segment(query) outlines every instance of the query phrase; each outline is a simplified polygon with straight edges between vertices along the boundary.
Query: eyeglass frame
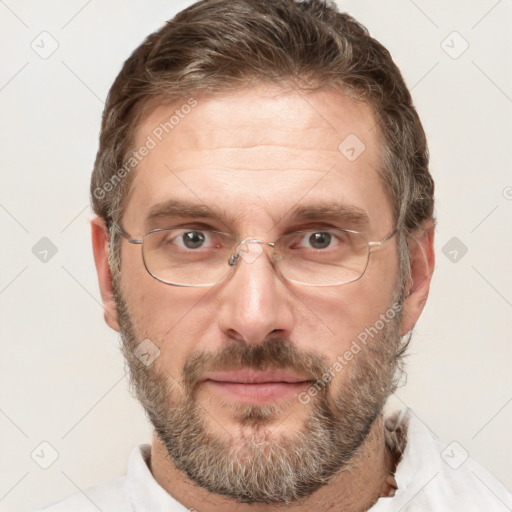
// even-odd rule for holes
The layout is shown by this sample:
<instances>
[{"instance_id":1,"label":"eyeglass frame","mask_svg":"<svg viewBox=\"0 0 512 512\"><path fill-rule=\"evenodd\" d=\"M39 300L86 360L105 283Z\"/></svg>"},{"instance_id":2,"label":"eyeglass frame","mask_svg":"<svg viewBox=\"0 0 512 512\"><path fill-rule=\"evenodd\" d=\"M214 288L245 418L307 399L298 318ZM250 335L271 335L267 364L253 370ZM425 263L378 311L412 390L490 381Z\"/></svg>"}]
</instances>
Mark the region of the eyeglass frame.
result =
<instances>
[{"instance_id":1,"label":"eyeglass frame","mask_svg":"<svg viewBox=\"0 0 512 512\"><path fill-rule=\"evenodd\" d=\"M301 282L287 278L276 266L281 276L287 281L306 286L320 287L335 286L340 286L354 282L362 278L366 271L369 263L372 248L377 248L382 246L394 236L398 233L398 225L386 236L378 241L370 241L366 240L369 247L367 261L365 266L360 276L355 279L341 283L329 285L321 285ZM233 253L228 260L228 264L231 268L235 268L240 258L240 248L247 243L257 243L270 246L274 248L276 243L282 238L291 234L306 232L310 232L310 230L299 230L292 233L283 234L274 241L270 242L265 241L248 237L242 240L237 239L237 244ZM142 249L145 238L151 234L156 232L167 231L184 228L182 227L156 228L144 234L142 239L138 239L134 238L121 227L120 224L114 221L110 226L114 228L119 235L131 244L140 245ZM143 249L142 251L143 262L147 272L156 280L164 284L181 287L211 287L220 283L226 279L229 273L228 271L218 282L211 284L182 284L165 281L151 272L147 265ZM341 231L361 235L366 239L366 234L358 231L341 228L333 228ZM219 233L234 238L232 234L210 229L198 229L198 231L207 231L215 233ZM279 262L281 258L273 261Z\"/></svg>"}]
</instances>

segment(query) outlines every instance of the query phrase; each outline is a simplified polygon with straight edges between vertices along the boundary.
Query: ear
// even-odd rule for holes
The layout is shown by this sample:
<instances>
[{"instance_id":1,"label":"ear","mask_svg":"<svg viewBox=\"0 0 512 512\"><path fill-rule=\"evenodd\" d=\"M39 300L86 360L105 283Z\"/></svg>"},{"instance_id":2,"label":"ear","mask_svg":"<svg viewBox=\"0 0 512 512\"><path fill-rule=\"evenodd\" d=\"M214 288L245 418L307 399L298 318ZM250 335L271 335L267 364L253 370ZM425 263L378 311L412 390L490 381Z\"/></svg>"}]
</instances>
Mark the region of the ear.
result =
<instances>
[{"instance_id":1,"label":"ear","mask_svg":"<svg viewBox=\"0 0 512 512\"><path fill-rule=\"evenodd\" d=\"M91 228L92 242L95 264L97 272L101 295L104 308L104 317L105 321L110 327L116 331L120 332L115 299L114 298L112 278L111 272L108 260L109 233L104 220L97 216L91 220Z\"/></svg>"},{"instance_id":2,"label":"ear","mask_svg":"<svg viewBox=\"0 0 512 512\"><path fill-rule=\"evenodd\" d=\"M410 256L411 274L411 278L405 290L406 294L403 307L403 314L400 333L402 336L407 334L413 329L419 318L422 312L428 297L433 272L435 264L434 243L434 227L433 223L429 223L426 227L416 232L410 237L408 241Z\"/></svg>"}]
</instances>

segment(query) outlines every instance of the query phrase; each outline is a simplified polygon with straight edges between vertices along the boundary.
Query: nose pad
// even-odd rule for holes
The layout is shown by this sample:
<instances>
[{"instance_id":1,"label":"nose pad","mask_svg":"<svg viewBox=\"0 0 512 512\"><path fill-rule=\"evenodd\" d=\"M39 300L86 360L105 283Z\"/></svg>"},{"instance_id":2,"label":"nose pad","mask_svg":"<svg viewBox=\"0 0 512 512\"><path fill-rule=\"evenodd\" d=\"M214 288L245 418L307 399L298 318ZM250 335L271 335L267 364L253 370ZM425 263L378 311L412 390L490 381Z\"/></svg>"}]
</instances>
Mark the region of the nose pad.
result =
<instances>
[{"instance_id":1,"label":"nose pad","mask_svg":"<svg viewBox=\"0 0 512 512\"><path fill-rule=\"evenodd\" d=\"M261 244L267 243L250 237L241 242L237 248L235 253L230 258L228 262L230 266L235 266L240 258L246 263L251 264L255 262L263 253L263 248Z\"/></svg>"},{"instance_id":2,"label":"nose pad","mask_svg":"<svg viewBox=\"0 0 512 512\"><path fill-rule=\"evenodd\" d=\"M263 254L263 249L262 245L255 240L251 240L246 243L242 242L242 244L239 249L239 255L246 263L251 264L259 258Z\"/></svg>"}]
</instances>

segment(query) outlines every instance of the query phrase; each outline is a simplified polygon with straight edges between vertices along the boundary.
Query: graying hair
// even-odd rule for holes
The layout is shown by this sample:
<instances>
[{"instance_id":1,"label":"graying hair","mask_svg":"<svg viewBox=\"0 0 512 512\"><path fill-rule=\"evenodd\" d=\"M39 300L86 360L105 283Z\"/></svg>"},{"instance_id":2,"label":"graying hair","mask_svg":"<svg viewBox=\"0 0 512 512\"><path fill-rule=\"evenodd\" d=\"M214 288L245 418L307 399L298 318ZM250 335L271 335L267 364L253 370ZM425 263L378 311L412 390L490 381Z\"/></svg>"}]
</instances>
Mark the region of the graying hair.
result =
<instances>
[{"instance_id":1,"label":"graying hair","mask_svg":"<svg viewBox=\"0 0 512 512\"><path fill-rule=\"evenodd\" d=\"M427 223L434 224L434 183L428 169L429 157L425 134L410 95L399 70L386 49L368 34L367 29L349 15L340 12L334 2L327 0L201 0L179 13L158 30L147 37L125 62L109 92L103 114L99 146L91 182L91 198L93 211L105 220L109 228L122 217L133 178L132 173L119 180L119 170L124 166L134 150L134 135L150 106L205 92L217 94L246 87L255 82L270 82L304 92L332 87L370 105L375 115L381 141L381 167L377 169L384 182L394 209L393 213L398 232L399 271L403 289L410 273L408 236L418 231ZM109 260L113 274L121 271L119 236L110 231Z\"/></svg>"}]
</instances>

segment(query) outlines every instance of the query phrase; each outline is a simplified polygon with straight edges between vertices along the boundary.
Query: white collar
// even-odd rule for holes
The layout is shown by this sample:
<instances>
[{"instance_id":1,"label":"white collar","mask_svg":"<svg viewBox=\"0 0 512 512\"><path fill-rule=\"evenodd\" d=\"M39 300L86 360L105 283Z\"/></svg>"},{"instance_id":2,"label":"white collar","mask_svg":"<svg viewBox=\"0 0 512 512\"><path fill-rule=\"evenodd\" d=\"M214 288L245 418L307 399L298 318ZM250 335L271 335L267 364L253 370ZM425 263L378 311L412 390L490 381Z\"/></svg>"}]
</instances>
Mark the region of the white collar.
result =
<instances>
[{"instance_id":1,"label":"white collar","mask_svg":"<svg viewBox=\"0 0 512 512\"><path fill-rule=\"evenodd\" d=\"M381 498L370 510L374 512L383 512L387 510L395 510L407 501L439 474L441 461L438 449L430 431L424 423L407 407L392 414L386 418L386 423L405 427L407 434L407 441L404 452L396 470L395 477L398 488L394 497L390 498ZM176 500L162 487L158 484L148 467L152 447L148 444L141 444L132 451L129 459L126 483L126 490L134 511L139 512L152 511L185 512L189 510Z\"/></svg>"}]
</instances>

